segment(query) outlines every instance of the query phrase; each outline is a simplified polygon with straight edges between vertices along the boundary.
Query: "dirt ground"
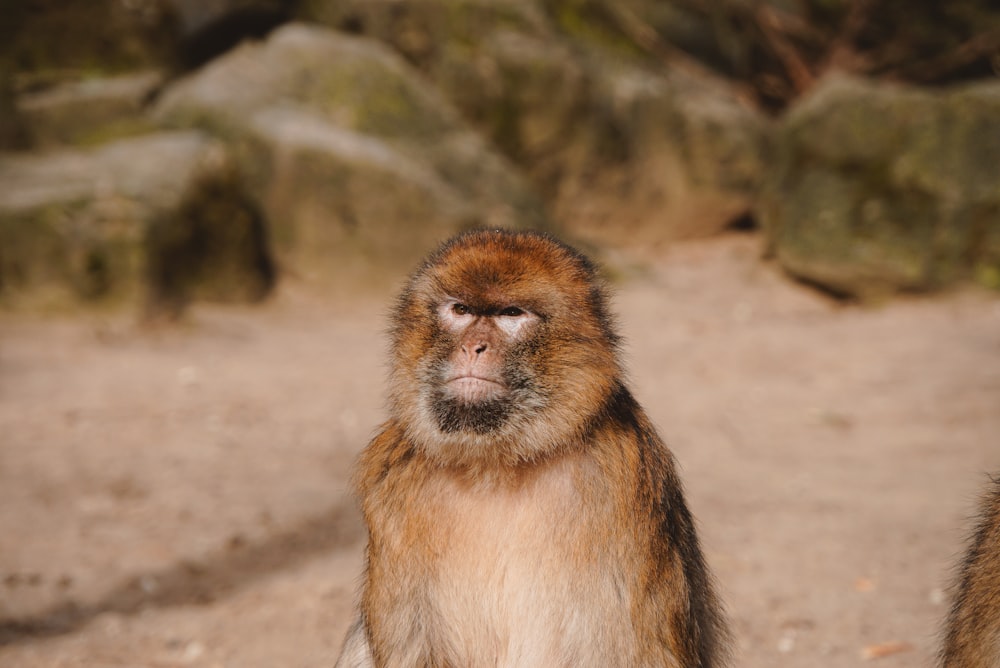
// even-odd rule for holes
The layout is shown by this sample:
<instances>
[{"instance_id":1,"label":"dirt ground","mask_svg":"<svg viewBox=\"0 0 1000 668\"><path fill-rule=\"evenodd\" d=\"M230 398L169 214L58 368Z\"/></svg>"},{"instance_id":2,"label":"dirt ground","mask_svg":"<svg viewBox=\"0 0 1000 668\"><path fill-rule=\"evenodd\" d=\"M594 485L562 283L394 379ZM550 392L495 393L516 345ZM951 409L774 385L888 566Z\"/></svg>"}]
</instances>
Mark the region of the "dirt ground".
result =
<instances>
[{"instance_id":1,"label":"dirt ground","mask_svg":"<svg viewBox=\"0 0 1000 668\"><path fill-rule=\"evenodd\" d=\"M365 536L345 482L353 459L381 419L386 295L337 302L290 283L270 303L256 308L198 307L182 325L148 330L120 316L7 317L0 322L0 667L331 667L350 617ZM674 450L739 642L737 667L931 666L951 570L987 471L1000 471L1000 298L975 291L897 300L877 307L844 306L789 281L760 258L754 235L735 235L648 254L614 289L633 390Z\"/></svg>"}]
</instances>

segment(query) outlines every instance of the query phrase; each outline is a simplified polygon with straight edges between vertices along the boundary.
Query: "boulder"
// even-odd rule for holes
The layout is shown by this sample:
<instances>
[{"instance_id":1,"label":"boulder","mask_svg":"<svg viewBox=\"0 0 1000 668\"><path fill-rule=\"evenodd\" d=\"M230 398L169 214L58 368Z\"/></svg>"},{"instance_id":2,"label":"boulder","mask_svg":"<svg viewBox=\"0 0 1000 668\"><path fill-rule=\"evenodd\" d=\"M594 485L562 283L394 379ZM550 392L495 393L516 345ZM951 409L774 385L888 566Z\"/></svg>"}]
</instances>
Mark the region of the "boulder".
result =
<instances>
[{"instance_id":1,"label":"boulder","mask_svg":"<svg viewBox=\"0 0 1000 668\"><path fill-rule=\"evenodd\" d=\"M529 163L553 147L553 142L571 129L584 93L583 67L565 43L558 39L538 3L527 0L349 0L345 2L311 1L301 11L309 18L340 29L368 35L389 45L432 80L463 115L507 155L521 164Z\"/></svg>"},{"instance_id":2,"label":"boulder","mask_svg":"<svg viewBox=\"0 0 1000 668\"><path fill-rule=\"evenodd\" d=\"M261 192L282 265L299 272L321 273L351 257L375 267L380 261L415 262L442 236L475 225L546 226L546 218L540 201L510 165L467 127L453 107L396 54L376 41L350 36L319 27L291 24L275 30L265 42L242 46L166 89L155 108L155 118L169 127L202 127L227 140L241 155L256 191ZM322 263L303 266L308 257Z\"/></svg>"},{"instance_id":3,"label":"boulder","mask_svg":"<svg viewBox=\"0 0 1000 668\"><path fill-rule=\"evenodd\" d=\"M581 61L567 45L550 37L507 29L494 29L475 42L474 50L464 42L453 39L442 47L440 56L428 73L469 120L484 133L510 158L538 176L545 176L549 158L570 143L578 126L587 123L588 83L587 71Z\"/></svg>"},{"instance_id":4,"label":"boulder","mask_svg":"<svg viewBox=\"0 0 1000 668\"><path fill-rule=\"evenodd\" d=\"M153 70L115 77L97 77L58 84L42 91L25 93L17 99L17 108L36 147L48 147L70 144L94 145L110 139L149 132L154 126L144 115L144 104L152 95L161 80L161 75Z\"/></svg>"},{"instance_id":5,"label":"boulder","mask_svg":"<svg viewBox=\"0 0 1000 668\"><path fill-rule=\"evenodd\" d=\"M539 2L531 0L301 0L298 12L304 19L324 24L343 31L369 35L390 44L412 63L422 68L433 63L449 41L464 42L471 48L475 48L475 42L497 29L512 29L525 34L541 35L550 34L549 21Z\"/></svg>"},{"instance_id":6,"label":"boulder","mask_svg":"<svg viewBox=\"0 0 1000 668\"><path fill-rule=\"evenodd\" d=\"M622 34L617 15L602 15L596 3L462 0L314 0L305 6L310 17L339 28L364 33L387 43L434 82L465 117L529 175L565 229L599 243L621 244L625 240L664 240L713 234L747 212L754 202L766 160L768 125L762 116L741 101L733 87L707 73L666 68Z\"/></svg>"},{"instance_id":7,"label":"boulder","mask_svg":"<svg viewBox=\"0 0 1000 668\"><path fill-rule=\"evenodd\" d=\"M310 279L327 279L342 275L356 275L379 270L389 261L404 266L413 263L415 250L430 248L442 238L479 222L474 208L429 165L412 159L381 139L332 125L320 116L301 109L270 108L259 111L250 118L249 135L269 155L270 167L261 199L275 222L271 240L284 268Z\"/></svg>"},{"instance_id":8,"label":"boulder","mask_svg":"<svg viewBox=\"0 0 1000 668\"><path fill-rule=\"evenodd\" d=\"M767 169L771 128L769 121L738 97L730 86L710 76L676 70L658 74L639 67L619 64L600 68L594 97L607 107L593 116L591 132L571 153L575 164L588 166L570 178L565 178L556 197L556 219L569 221L585 235L601 243L619 243L623 236L633 242L652 243L708 236L719 232L752 210Z\"/></svg>"},{"instance_id":9,"label":"boulder","mask_svg":"<svg viewBox=\"0 0 1000 668\"><path fill-rule=\"evenodd\" d=\"M832 75L786 115L777 136L775 161L758 213L776 258L790 273L838 293L867 299L900 290L932 290L970 277L1000 288L1000 182L995 175L1000 159L1000 85L992 81L939 91Z\"/></svg>"},{"instance_id":10,"label":"boulder","mask_svg":"<svg viewBox=\"0 0 1000 668\"><path fill-rule=\"evenodd\" d=\"M313 109L331 122L351 130L385 137L436 140L456 128L459 121L454 109L429 87L397 56L376 42L340 34L320 27L292 24L277 29L266 41L243 44L199 71L172 83L160 97L153 114L162 122L172 125L197 125L206 127L225 137L238 137L245 128L249 114L271 106L299 106Z\"/></svg>"},{"instance_id":11,"label":"boulder","mask_svg":"<svg viewBox=\"0 0 1000 668\"><path fill-rule=\"evenodd\" d=\"M80 300L105 303L123 300L141 304L155 312L175 313L189 299L254 300L263 296L272 285L274 273L266 247L263 221L223 144L199 132L182 130L117 141L89 150L64 150L40 154L0 156L0 301L15 307L63 306Z\"/></svg>"}]
</instances>

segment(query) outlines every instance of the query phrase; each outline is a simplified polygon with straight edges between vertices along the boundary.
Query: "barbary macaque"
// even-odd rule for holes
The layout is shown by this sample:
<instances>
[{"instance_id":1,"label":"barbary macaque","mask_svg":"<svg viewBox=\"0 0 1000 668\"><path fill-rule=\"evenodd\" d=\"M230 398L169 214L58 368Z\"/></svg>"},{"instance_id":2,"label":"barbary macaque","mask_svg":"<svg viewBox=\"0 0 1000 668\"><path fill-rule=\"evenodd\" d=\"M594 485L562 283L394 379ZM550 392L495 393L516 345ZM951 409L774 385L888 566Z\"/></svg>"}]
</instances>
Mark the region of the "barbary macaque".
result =
<instances>
[{"instance_id":1,"label":"barbary macaque","mask_svg":"<svg viewBox=\"0 0 1000 668\"><path fill-rule=\"evenodd\" d=\"M338 666L503 667L663 666L675 668L712 667L727 663L729 634L672 456L625 385L616 335L597 270L584 255L544 234L531 232L473 231L448 240L412 275L396 306L391 328L389 418L361 456L355 481L369 535L358 617L349 633Z\"/></svg>"},{"instance_id":2,"label":"barbary macaque","mask_svg":"<svg viewBox=\"0 0 1000 668\"><path fill-rule=\"evenodd\" d=\"M1000 476L993 482L981 505L981 512L960 569L951 609L946 624L944 645L940 656L942 668L1000 668Z\"/></svg>"}]
</instances>

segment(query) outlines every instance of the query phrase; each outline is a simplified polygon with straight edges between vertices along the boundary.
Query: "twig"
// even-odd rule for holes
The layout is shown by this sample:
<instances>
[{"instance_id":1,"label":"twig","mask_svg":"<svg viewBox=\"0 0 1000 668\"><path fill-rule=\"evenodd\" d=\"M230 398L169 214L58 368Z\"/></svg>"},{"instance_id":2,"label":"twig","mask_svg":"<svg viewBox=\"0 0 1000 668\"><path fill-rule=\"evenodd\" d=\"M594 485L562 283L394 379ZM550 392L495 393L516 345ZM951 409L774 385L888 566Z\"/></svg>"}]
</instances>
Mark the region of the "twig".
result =
<instances>
[{"instance_id":1,"label":"twig","mask_svg":"<svg viewBox=\"0 0 1000 668\"><path fill-rule=\"evenodd\" d=\"M871 0L854 0L850 7L839 32L829 44L825 61L820 68L821 72L833 68L856 72L863 72L868 70L870 66L870 60L857 52L853 45L858 36L866 24L873 4Z\"/></svg>"},{"instance_id":2,"label":"twig","mask_svg":"<svg viewBox=\"0 0 1000 668\"><path fill-rule=\"evenodd\" d=\"M994 29L974 36L949 52L940 55L923 62L919 62L906 68L912 77L918 77L925 81L931 81L942 77L953 70L971 63L980 57L992 54L1000 54L1000 29Z\"/></svg>"},{"instance_id":3,"label":"twig","mask_svg":"<svg viewBox=\"0 0 1000 668\"><path fill-rule=\"evenodd\" d=\"M781 18L773 8L765 4L761 4L757 9L754 16L755 21L772 51L782 64L796 92L800 94L812 86L814 77L808 66L795 46L784 34Z\"/></svg>"}]
</instances>

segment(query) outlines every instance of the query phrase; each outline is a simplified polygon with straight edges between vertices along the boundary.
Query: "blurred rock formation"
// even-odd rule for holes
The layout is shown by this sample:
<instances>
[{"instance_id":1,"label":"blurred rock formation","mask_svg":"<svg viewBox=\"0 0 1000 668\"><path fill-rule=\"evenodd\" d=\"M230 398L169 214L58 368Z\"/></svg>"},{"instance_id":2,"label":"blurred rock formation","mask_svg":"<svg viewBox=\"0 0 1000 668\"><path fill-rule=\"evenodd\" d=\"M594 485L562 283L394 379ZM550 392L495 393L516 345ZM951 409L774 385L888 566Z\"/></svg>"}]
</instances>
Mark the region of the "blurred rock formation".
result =
<instances>
[{"instance_id":1,"label":"blurred rock formation","mask_svg":"<svg viewBox=\"0 0 1000 668\"><path fill-rule=\"evenodd\" d=\"M655 245L719 232L728 226L761 224L772 254L790 274L839 294L864 298L905 290L928 290L971 279L997 288L1000 205L992 166L1000 162L996 73L1000 68L1000 10L984 0L905 6L883 0L735 0L718 4L690 0L177 0L27 0L0 7L0 304L30 304L33 285L47 295L57 275L67 293L108 302L118 293L139 294L178 311L190 298L258 299L281 275L347 283L403 270L446 234L478 224L546 228L591 245ZM162 157L163 145L183 144L224 156L214 177L192 167L199 159ZM126 244L105 224L108 193L128 204ZM173 178L191 184L166 204L146 192ZM248 277L245 289L220 288L212 267ZM149 184L125 188L129 160ZM226 227L225 210L242 222Z\"/></svg>"},{"instance_id":2,"label":"blurred rock formation","mask_svg":"<svg viewBox=\"0 0 1000 668\"><path fill-rule=\"evenodd\" d=\"M269 291L275 277L263 220L224 144L198 131L158 132L131 139L116 140L93 149L66 149L44 153L0 156L0 288L9 302L31 300L34 307L61 308L77 299L96 304L129 302L156 315L176 313L190 298L200 297L226 301L259 299Z\"/></svg>"},{"instance_id":3,"label":"blurred rock formation","mask_svg":"<svg viewBox=\"0 0 1000 668\"><path fill-rule=\"evenodd\" d=\"M310 274L326 275L344 268L384 267L388 261L410 266L441 238L466 228L485 225L540 227L547 224L542 204L506 160L495 154L486 142L467 127L453 107L404 62L380 43L313 26L295 24L280 28L264 43L243 46L172 86L161 97L152 113L160 123L177 127L200 126L229 141L243 157L253 189L261 197L282 264Z\"/></svg>"},{"instance_id":4,"label":"blurred rock formation","mask_svg":"<svg viewBox=\"0 0 1000 668\"><path fill-rule=\"evenodd\" d=\"M1000 181L995 170L1000 161L1000 82L976 83L936 92L910 86L881 84L862 79L834 76L826 79L809 95L791 109L781 124L765 195L761 198L760 217L778 261L795 275L839 293L872 298L899 290L929 290L971 278L993 288L1000 287Z\"/></svg>"}]
</instances>

